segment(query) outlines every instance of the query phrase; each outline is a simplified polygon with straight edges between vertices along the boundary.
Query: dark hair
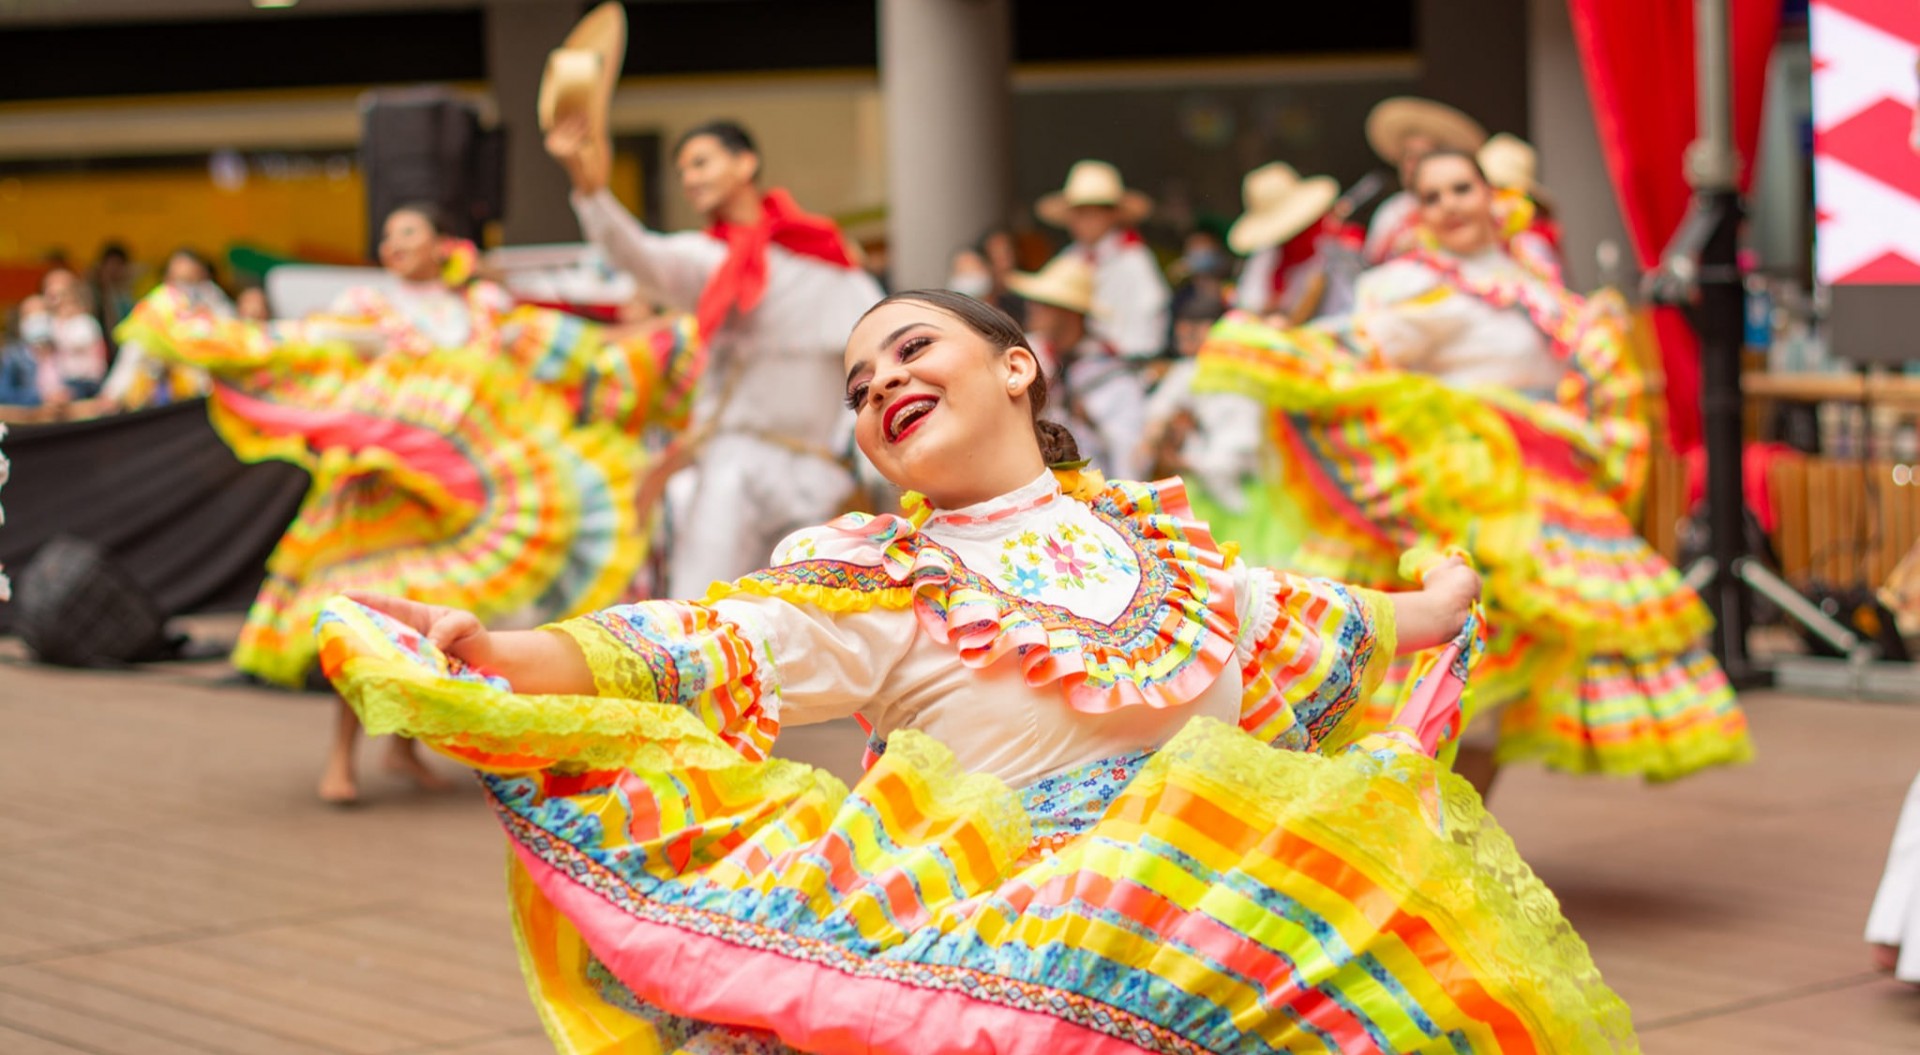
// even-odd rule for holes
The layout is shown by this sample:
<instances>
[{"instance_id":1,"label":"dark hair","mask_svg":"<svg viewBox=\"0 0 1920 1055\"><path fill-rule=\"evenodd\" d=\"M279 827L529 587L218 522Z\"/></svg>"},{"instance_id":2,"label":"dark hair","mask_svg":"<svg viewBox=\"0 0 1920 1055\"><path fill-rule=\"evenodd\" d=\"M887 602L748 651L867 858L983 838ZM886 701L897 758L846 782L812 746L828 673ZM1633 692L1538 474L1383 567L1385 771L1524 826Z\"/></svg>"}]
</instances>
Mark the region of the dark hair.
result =
<instances>
[{"instance_id":1,"label":"dark hair","mask_svg":"<svg viewBox=\"0 0 1920 1055\"><path fill-rule=\"evenodd\" d=\"M114 240L103 244L99 257L102 261L112 258L116 258L124 262L130 260L130 254L124 243Z\"/></svg>"},{"instance_id":2,"label":"dark hair","mask_svg":"<svg viewBox=\"0 0 1920 1055\"><path fill-rule=\"evenodd\" d=\"M1016 347L1028 347L1028 341L1019 323L1002 310L966 295L943 289L913 289L892 294L870 308L862 317L890 304L901 302L915 302L928 305L959 320L977 335L1003 351ZM1049 397L1045 371L1037 371L1027 393L1034 432L1044 460L1050 467L1082 461L1075 439L1063 425L1040 418Z\"/></svg>"},{"instance_id":3,"label":"dark hair","mask_svg":"<svg viewBox=\"0 0 1920 1055\"><path fill-rule=\"evenodd\" d=\"M404 203L389 210L383 222L402 212L415 214L425 220L435 235L446 235L451 231L451 225L445 210L437 204L426 200L418 200Z\"/></svg>"},{"instance_id":4,"label":"dark hair","mask_svg":"<svg viewBox=\"0 0 1920 1055\"><path fill-rule=\"evenodd\" d=\"M1478 159L1473 153L1453 147L1441 147L1423 155L1414 163L1412 185L1407 190L1414 193L1422 170L1433 160L1443 158L1455 158L1466 161L1483 183L1490 183Z\"/></svg>"},{"instance_id":5,"label":"dark hair","mask_svg":"<svg viewBox=\"0 0 1920 1055\"><path fill-rule=\"evenodd\" d=\"M173 250L166 258L166 262L169 266L172 261L178 258L188 259L200 267L206 273L208 280L214 280L216 276L215 266L211 259L192 247L181 247Z\"/></svg>"},{"instance_id":6,"label":"dark hair","mask_svg":"<svg viewBox=\"0 0 1920 1055\"><path fill-rule=\"evenodd\" d=\"M739 124L731 120L715 119L703 123L685 131L674 143L672 154L675 158L691 140L704 136L709 136L715 139L731 154L753 153L757 156L759 151L751 135Z\"/></svg>"}]
</instances>

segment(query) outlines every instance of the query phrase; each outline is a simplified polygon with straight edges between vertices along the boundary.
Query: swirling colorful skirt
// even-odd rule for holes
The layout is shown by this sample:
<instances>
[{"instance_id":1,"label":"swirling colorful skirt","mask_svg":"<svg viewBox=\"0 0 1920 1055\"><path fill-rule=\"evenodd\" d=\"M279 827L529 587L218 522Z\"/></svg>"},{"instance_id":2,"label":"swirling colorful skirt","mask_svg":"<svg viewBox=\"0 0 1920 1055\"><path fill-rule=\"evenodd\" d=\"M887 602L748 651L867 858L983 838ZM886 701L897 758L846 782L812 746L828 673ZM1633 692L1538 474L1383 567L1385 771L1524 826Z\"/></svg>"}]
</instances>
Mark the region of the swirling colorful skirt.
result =
<instances>
[{"instance_id":1,"label":"swirling colorful skirt","mask_svg":"<svg viewBox=\"0 0 1920 1055\"><path fill-rule=\"evenodd\" d=\"M1465 784L1398 740L1381 737L1334 757L1278 751L1222 724L1198 718L1158 752L1110 760L1021 791L958 770L949 751L919 733L899 732L851 792L827 774L787 760L746 763L682 708L614 699L524 696L441 655L416 634L357 605L334 601L320 620L324 667L372 731L411 734L479 770L512 845L511 894L524 971L549 1032L560 1052L1234 1052L1589 1052L1637 1050L1626 1007L1601 981L1583 944ZM1078 828L1036 851L1036 831Z\"/></svg>"},{"instance_id":2,"label":"swirling colorful skirt","mask_svg":"<svg viewBox=\"0 0 1920 1055\"><path fill-rule=\"evenodd\" d=\"M1745 720L1722 670L1702 646L1712 615L1671 566L1645 543L1612 498L1599 487L1564 418L1508 393L1459 391L1424 376L1368 365L1331 334L1310 330L1284 331L1233 319L1221 324L1201 353L1200 383L1258 395L1274 410L1274 431L1287 467L1280 497L1305 516L1310 529L1289 570L1393 589L1398 553L1414 546L1465 548L1485 574L1490 641L1470 695L1468 721L1498 713L1498 757L1504 761L1536 759L1557 770L1674 779L1709 766L1745 761L1752 756Z\"/></svg>"},{"instance_id":3,"label":"swirling colorful skirt","mask_svg":"<svg viewBox=\"0 0 1920 1055\"><path fill-rule=\"evenodd\" d=\"M170 359L207 365L216 372L209 414L218 431L242 460L285 460L306 468L313 480L308 497L268 563L268 578L250 611L232 658L237 667L272 682L297 686L315 666L313 623L324 599L350 589L389 592L474 611L491 620L530 607L549 617L606 606L620 599L644 560L645 541L633 500L646 455L636 439L611 421L585 421L563 387L503 355L475 348L363 358L345 347L270 341L265 330L166 315L164 301L143 302L125 336Z\"/></svg>"}]
</instances>

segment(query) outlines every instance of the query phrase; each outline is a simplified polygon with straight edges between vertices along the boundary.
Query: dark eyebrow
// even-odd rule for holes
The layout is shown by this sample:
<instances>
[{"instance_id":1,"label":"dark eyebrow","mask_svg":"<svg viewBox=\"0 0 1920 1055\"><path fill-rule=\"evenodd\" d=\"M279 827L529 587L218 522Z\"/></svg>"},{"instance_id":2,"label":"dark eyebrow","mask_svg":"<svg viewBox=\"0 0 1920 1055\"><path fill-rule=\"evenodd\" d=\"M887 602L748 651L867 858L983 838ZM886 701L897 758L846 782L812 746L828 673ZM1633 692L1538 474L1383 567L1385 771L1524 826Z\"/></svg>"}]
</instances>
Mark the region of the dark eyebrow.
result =
<instances>
[{"instance_id":1,"label":"dark eyebrow","mask_svg":"<svg viewBox=\"0 0 1920 1055\"><path fill-rule=\"evenodd\" d=\"M916 328L923 327L931 328L938 332L939 328L932 323L923 320L910 323L897 329L890 334L880 343L879 348L884 351L887 347L891 346L906 334Z\"/></svg>"}]
</instances>

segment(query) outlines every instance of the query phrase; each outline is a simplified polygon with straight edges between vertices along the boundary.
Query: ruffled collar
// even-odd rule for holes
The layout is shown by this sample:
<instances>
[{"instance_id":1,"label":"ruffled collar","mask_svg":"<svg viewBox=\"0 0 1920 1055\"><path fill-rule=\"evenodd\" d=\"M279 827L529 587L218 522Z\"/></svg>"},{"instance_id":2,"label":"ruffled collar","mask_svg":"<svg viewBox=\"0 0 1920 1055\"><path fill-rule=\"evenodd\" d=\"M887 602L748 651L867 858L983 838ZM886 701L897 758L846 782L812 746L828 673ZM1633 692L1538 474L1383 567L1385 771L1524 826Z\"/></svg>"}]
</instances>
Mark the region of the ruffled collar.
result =
<instances>
[{"instance_id":1,"label":"ruffled collar","mask_svg":"<svg viewBox=\"0 0 1920 1055\"><path fill-rule=\"evenodd\" d=\"M1099 714L1128 706L1172 707L1187 704L1206 691L1232 662L1239 626L1231 559L1192 516L1180 480L1104 485L1095 474L1064 473L971 507L938 513L910 500L913 517L849 515L788 542L780 565L718 589L709 598L740 592L765 594L832 611L910 607L929 638L954 647L962 663L980 670L1016 658L1028 686L1058 685L1074 710ZM1048 600L1045 584L1023 597L1019 568L1030 545L1046 575L1083 573L1060 569L1094 551L1106 557L1124 592L1111 619L1092 618ZM1046 549L1046 539L1027 541L1026 517L1096 528L1084 549L1076 537L1072 556ZM1007 574L987 575L962 559L959 550L980 551L996 538L1017 558ZM1085 502L1082 513L1058 508L1065 494Z\"/></svg>"},{"instance_id":2,"label":"ruffled collar","mask_svg":"<svg viewBox=\"0 0 1920 1055\"><path fill-rule=\"evenodd\" d=\"M997 533L1006 529L1009 522L1053 505L1063 494L1060 482L1052 470L1043 470L1041 474L1025 485L997 497L951 510L930 509L918 526L929 533L974 536Z\"/></svg>"}]
</instances>

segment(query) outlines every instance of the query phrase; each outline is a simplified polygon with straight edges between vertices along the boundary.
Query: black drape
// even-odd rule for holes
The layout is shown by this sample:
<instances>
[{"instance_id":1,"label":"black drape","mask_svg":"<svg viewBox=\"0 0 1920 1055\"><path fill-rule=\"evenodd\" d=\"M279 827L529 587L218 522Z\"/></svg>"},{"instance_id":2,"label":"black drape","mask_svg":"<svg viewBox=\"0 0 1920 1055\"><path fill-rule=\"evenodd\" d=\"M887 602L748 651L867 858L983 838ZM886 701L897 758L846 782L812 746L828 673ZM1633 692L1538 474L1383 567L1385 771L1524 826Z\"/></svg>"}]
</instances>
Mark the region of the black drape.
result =
<instances>
[{"instance_id":1,"label":"black drape","mask_svg":"<svg viewBox=\"0 0 1920 1055\"><path fill-rule=\"evenodd\" d=\"M147 591L163 614L238 609L249 603L263 579L266 559L296 512L309 484L305 471L285 463L242 464L208 422L204 399L154 409L75 422L11 426L1 446L12 464L11 478L0 492L6 523L0 527L0 562L17 578L46 539L68 533L97 543ZM0 603L0 632L7 628L9 606Z\"/></svg>"}]
</instances>

